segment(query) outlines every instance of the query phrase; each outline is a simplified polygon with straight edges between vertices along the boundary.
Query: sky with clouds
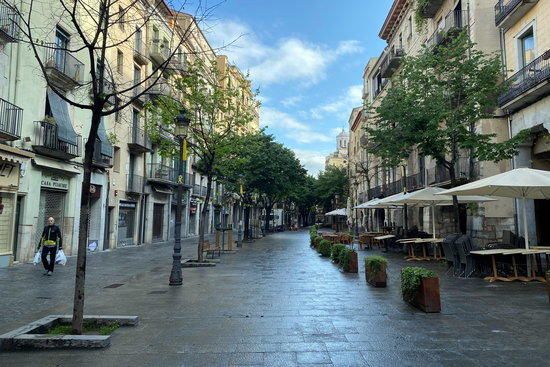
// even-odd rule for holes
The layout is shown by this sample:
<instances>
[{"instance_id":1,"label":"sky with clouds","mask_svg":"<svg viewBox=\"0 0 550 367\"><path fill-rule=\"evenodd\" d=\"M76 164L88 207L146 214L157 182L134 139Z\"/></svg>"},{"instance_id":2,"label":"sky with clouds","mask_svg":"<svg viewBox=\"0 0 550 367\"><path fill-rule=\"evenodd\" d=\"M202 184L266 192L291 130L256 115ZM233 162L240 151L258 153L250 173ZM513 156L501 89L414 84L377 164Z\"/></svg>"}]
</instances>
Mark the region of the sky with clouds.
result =
<instances>
[{"instance_id":1,"label":"sky with clouds","mask_svg":"<svg viewBox=\"0 0 550 367\"><path fill-rule=\"evenodd\" d=\"M324 157L336 149L335 137L342 128L346 129L352 108L361 105L363 68L370 57L378 56L384 47L384 42L377 37L392 0L348 0L342 1L312 0L228 0L221 3L202 27L213 48L224 48L218 52L226 55L244 72L248 71L255 86L260 89L261 111L261 125L279 141L295 151L304 166L314 175L324 168Z\"/></svg>"}]
</instances>

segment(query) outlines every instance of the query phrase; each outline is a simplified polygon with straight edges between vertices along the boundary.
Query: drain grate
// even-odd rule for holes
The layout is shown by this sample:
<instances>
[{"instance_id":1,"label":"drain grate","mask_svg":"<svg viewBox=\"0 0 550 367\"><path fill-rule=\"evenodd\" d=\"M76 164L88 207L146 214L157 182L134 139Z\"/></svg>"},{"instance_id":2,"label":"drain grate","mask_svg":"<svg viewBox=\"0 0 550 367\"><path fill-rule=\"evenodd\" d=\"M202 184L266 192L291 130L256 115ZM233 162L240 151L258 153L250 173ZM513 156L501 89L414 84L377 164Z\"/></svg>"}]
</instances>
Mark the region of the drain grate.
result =
<instances>
[{"instance_id":1,"label":"drain grate","mask_svg":"<svg viewBox=\"0 0 550 367\"><path fill-rule=\"evenodd\" d=\"M117 288L125 284L122 283L116 283L103 287L106 288Z\"/></svg>"},{"instance_id":2,"label":"drain grate","mask_svg":"<svg viewBox=\"0 0 550 367\"><path fill-rule=\"evenodd\" d=\"M150 294L164 294L168 292L165 290L156 290L158 291L152 291L148 293Z\"/></svg>"},{"instance_id":3,"label":"drain grate","mask_svg":"<svg viewBox=\"0 0 550 367\"><path fill-rule=\"evenodd\" d=\"M51 300L51 297L46 297L38 296L40 297L36 297L36 299L49 300Z\"/></svg>"}]
</instances>

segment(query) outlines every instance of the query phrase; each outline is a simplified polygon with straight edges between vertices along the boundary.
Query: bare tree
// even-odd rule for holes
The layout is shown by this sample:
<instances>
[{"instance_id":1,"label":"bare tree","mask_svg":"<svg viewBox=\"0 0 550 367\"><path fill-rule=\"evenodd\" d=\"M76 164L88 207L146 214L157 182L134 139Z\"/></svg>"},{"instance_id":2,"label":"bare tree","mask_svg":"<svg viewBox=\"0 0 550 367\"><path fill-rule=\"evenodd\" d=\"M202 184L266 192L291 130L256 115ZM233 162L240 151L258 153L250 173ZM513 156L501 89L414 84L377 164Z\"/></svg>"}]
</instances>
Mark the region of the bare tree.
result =
<instances>
[{"instance_id":1,"label":"bare tree","mask_svg":"<svg viewBox=\"0 0 550 367\"><path fill-rule=\"evenodd\" d=\"M198 23L207 17L216 6L205 6L199 1L194 4L184 0L176 11L162 0L98 0L94 1L76 0L25 0L21 9L14 9L20 18L20 41L29 44L48 87L63 100L74 107L91 112L90 128L85 145L83 168L84 172L82 190L77 262L75 285L72 327L74 334L82 334L84 302L85 298L86 252L90 209L90 185L94 147L102 118L119 112L147 94L160 81L162 75L174 71L174 60L179 59L182 46L190 36L192 22L184 20L192 18ZM164 56L164 61L155 63L141 80L122 80L112 72L114 65L108 56L118 49L133 47L136 35L154 24L164 23L169 31L169 41L164 44L157 44ZM58 62L75 54L85 58L85 64L89 69L86 80L80 81L70 95L58 87L48 71L48 62ZM44 39L51 38L52 26L59 22L68 27L73 34L68 45L45 43ZM183 13L191 5L194 16ZM0 0L11 7L6 0ZM117 103L111 103L116 99Z\"/></svg>"}]
</instances>

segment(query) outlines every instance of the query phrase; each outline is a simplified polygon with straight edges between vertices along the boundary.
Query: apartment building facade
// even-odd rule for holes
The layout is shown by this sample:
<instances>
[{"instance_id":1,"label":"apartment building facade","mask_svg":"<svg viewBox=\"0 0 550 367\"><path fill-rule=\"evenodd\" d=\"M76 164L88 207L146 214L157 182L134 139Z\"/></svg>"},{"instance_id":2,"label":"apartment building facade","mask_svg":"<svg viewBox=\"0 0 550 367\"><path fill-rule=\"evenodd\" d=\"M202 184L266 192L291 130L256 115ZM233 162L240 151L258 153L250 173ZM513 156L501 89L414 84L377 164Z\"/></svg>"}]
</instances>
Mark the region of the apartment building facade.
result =
<instances>
[{"instance_id":1,"label":"apartment building facade","mask_svg":"<svg viewBox=\"0 0 550 367\"><path fill-rule=\"evenodd\" d=\"M494 23L500 30L504 71L509 87L498 99L499 106L506 117L510 136L514 136L524 129L529 129L532 133L520 148L519 154L514 158L513 168L526 167L550 171L550 25L548 21L550 14L550 4L543 0L522 1L514 0L501 1L494 5ZM533 244L550 244L550 231L547 224L547 215L550 211L548 200L527 200L526 205L529 227L529 237ZM519 201L514 204L521 213L523 203ZM524 230L523 223L520 219L518 225L521 234Z\"/></svg>"},{"instance_id":2,"label":"apartment building facade","mask_svg":"<svg viewBox=\"0 0 550 367\"><path fill-rule=\"evenodd\" d=\"M124 91L136 83L140 86L118 94L107 103L113 106L133 100L131 105L102 119L95 147L90 193L91 202L88 251L101 251L111 248L167 241L174 237L176 170L179 161L161 157L147 135L145 105L161 95L178 96L173 84L175 79L183 74L189 58L200 57L213 63L217 57L191 16L174 11L161 2L120 2L117 14L118 22L108 29L115 46L107 48L108 81L104 87L107 91ZM83 147L90 128L91 112L72 106L49 89L32 49L24 42L20 30L19 11L26 15L26 8L16 10L15 6L2 3L0 9L0 233L0 266L31 260L46 220L51 215L60 226L64 237L64 249L69 254L76 253L82 184ZM37 48L50 82L70 100L89 102L88 90L90 65L85 51L68 52L79 47L77 33L66 20L58 16L62 11L52 6L33 13L33 22L40 31L34 34L45 46ZM198 233L198 216L206 190L205 180L193 168L196 157L190 155L186 163L187 173L184 179L186 189L183 235L188 236ZM207 231L213 231L215 219L214 204L211 208ZM170 63L162 73L153 71L173 54ZM215 185L213 191L222 192L222 185ZM151 80L159 79L155 85L145 80L152 75Z\"/></svg>"},{"instance_id":3,"label":"apartment building facade","mask_svg":"<svg viewBox=\"0 0 550 367\"><path fill-rule=\"evenodd\" d=\"M486 2L463 0L440 0L428 1L420 13L424 20L420 27L415 20L416 14L416 2L395 0L379 34L387 43L386 48L378 58L370 60L363 75L365 112L362 121L363 126L375 126L376 119L375 112L385 95L385 91L391 87L393 78L398 75L401 62L406 55L415 56L426 48L430 50L445 42L461 30L466 31L477 49L487 54L494 54L500 52L501 45L499 28L494 24L494 5ZM364 141L364 146L370 158L367 165L364 158L356 158L369 168L369 180L359 174L358 185L363 185L362 190L364 201L378 197L384 197L404 191L412 191L427 186L450 187L450 177L448 171L431 157L420 156L415 150L401 167L383 167L376 155L375 147L369 147L368 141ZM514 229L514 202L508 198L493 202L482 204L474 211L461 210L461 213L471 235L479 241L488 242L495 240L502 234L502 229ZM504 161L498 163L477 161L464 150L460 155L455 172L460 182L466 182L509 170L512 162ZM478 121L475 128L480 133L495 134L497 142L509 139L508 125L505 117L497 111L492 118ZM453 222L451 209L442 207L436 215L438 232L452 232ZM408 216L409 222L427 230L431 221L429 211L409 209ZM391 210L377 210L377 225L390 222L402 227L404 216Z\"/></svg>"}]
</instances>

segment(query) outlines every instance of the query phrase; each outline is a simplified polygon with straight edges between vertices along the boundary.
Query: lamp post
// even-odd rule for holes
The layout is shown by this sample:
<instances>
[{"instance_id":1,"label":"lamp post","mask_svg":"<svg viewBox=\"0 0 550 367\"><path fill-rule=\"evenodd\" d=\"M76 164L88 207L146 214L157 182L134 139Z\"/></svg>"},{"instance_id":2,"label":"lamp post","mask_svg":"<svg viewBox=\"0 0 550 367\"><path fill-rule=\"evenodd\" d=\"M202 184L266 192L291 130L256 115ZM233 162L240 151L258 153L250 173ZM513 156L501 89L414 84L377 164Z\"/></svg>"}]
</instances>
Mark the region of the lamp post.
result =
<instances>
[{"instance_id":1,"label":"lamp post","mask_svg":"<svg viewBox=\"0 0 550 367\"><path fill-rule=\"evenodd\" d=\"M176 200L177 200L175 227L175 238L173 252L173 262L169 282L169 286L178 286L182 285L181 255L181 237L183 201L187 154L185 145L190 121L186 114L186 110L181 110L177 117L175 119L175 130L174 132L179 141L180 154L178 168L178 184Z\"/></svg>"},{"instance_id":2,"label":"lamp post","mask_svg":"<svg viewBox=\"0 0 550 367\"><path fill-rule=\"evenodd\" d=\"M239 186L240 194L239 216L238 228L237 239L237 246L238 248L242 247L243 229L243 215L244 211L243 204L244 203L243 199L244 191L242 181L242 175L240 175L239 180L240 188Z\"/></svg>"}]
</instances>

